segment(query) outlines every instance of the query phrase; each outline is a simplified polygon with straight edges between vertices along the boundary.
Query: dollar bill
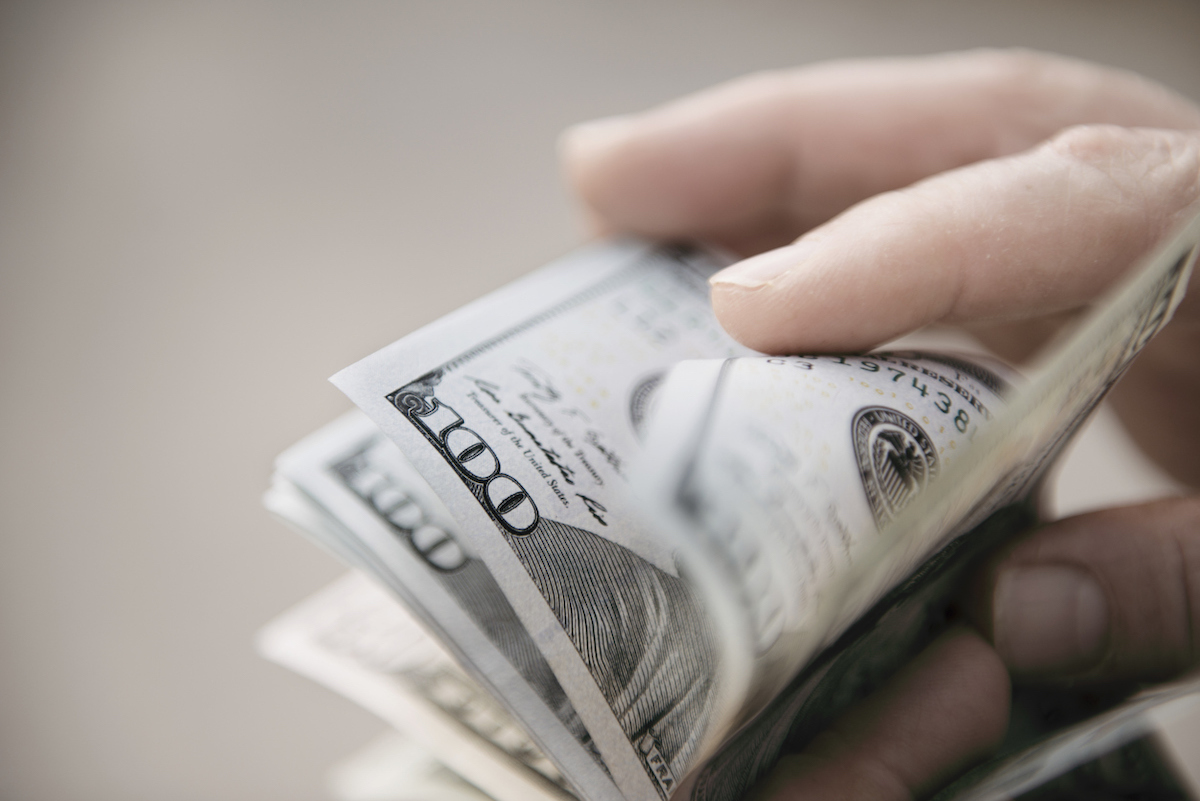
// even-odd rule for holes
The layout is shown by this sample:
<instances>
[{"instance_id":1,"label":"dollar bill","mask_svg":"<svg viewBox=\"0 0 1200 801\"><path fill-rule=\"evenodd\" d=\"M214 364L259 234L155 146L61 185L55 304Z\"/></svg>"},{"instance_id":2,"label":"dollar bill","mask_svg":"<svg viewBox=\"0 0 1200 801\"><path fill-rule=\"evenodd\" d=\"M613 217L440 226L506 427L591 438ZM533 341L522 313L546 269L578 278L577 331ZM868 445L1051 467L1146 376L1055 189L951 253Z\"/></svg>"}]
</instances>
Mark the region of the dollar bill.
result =
<instances>
[{"instance_id":1,"label":"dollar bill","mask_svg":"<svg viewBox=\"0 0 1200 801\"><path fill-rule=\"evenodd\" d=\"M647 401L663 373L681 359L748 354L722 332L710 309L707 279L722 263L696 249L623 242L597 245L440 320L338 374L332 380L395 441L448 508L467 544L486 564L547 659L595 743L620 793L628 799L667 798L699 755L715 747L722 719L736 715L736 702L723 696L714 670L716 648L702 603L678 568L675 551L639 518L630 488L630 471L639 453Z\"/></svg>"},{"instance_id":2,"label":"dollar bill","mask_svg":"<svg viewBox=\"0 0 1200 801\"><path fill-rule=\"evenodd\" d=\"M334 801L467 801L488 801L493 797L467 782L440 762L422 745L419 739L390 730L378 736L357 752L339 762L329 771L328 788Z\"/></svg>"},{"instance_id":3,"label":"dollar bill","mask_svg":"<svg viewBox=\"0 0 1200 801\"><path fill-rule=\"evenodd\" d=\"M925 563L924 569L894 590L877 608L855 617L853 631L841 628L843 579L860 560L871 558L894 519L954 467L955 457L991 426L1020 379L997 362L942 353L885 352L858 356L760 357L684 362L669 374L658 394L638 487L648 510L662 533L688 542L690 574L703 589L725 648L726 681L737 681L744 721L758 715L683 787L691 798L737 799L770 768L786 741L796 744L826 726L839 712L875 688L936 635L956 568L970 559L961 546ZM1032 523L1031 509L1016 507L991 519L970 541L977 548Z\"/></svg>"},{"instance_id":4,"label":"dollar bill","mask_svg":"<svg viewBox=\"0 0 1200 801\"><path fill-rule=\"evenodd\" d=\"M265 500L269 509L328 549L388 587L454 655L473 680L497 700L570 780L593 783L603 797L616 797L616 791L590 737L547 662L487 568L464 541L454 519L397 448L362 413L351 412L302 441L277 458L273 485Z\"/></svg>"},{"instance_id":5,"label":"dollar bill","mask_svg":"<svg viewBox=\"0 0 1200 801\"><path fill-rule=\"evenodd\" d=\"M1165 684L1144 691L1120 706L1056 734L1014 756L981 766L947 787L935 797L935 801L1008 801L1048 785L1082 765L1118 751L1124 746L1153 733L1167 721L1195 713L1200 707L1200 678L1193 678ZM1161 794L1146 794L1146 787L1123 788L1126 792L1107 797L1194 798L1197 787L1189 787L1189 781L1174 774L1168 767L1165 776L1146 777L1167 785ZM1074 787L1068 783L1056 797L1095 797L1095 790L1105 790L1104 783L1112 781L1112 777L1101 776L1098 787Z\"/></svg>"},{"instance_id":6,"label":"dollar bill","mask_svg":"<svg viewBox=\"0 0 1200 801\"><path fill-rule=\"evenodd\" d=\"M567 801L572 798L562 774L488 690L477 684L395 598L361 573L351 573L267 625L258 636L258 647L265 656L354 700L421 744L425 752L498 801Z\"/></svg>"},{"instance_id":7,"label":"dollar bill","mask_svg":"<svg viewBox=\"0 0 1200 801\"><path fill-rule=\"evenodd\" d=\"M899 352L852 356L752 357L684 362L672 370L659 391L637 487L659 530L691 543L708 543L711 559L691 558L692 573L705 588L712 614L721 621L724 663L739 666L726 679L739 681L744 714L752 714L774 698L812 656L842 633L842 577L873 552L901 511L938 480L1002 410L1016 377L1006 368L952 355Z\"/></svg>"},{"instance_id":8,"label":"dollar bill","mask_svg":"<svg viewBox=\"0 0 1200 801\"><path fill-rule=\"evenodd\" d=\"M944 354L872 354L865 356L750 357L682 363L667 376L658 395L638 488L658 530L674 538L719 628L725 663L740 659L747 715L772 707L736 736L687 788L694 798L735 799L767 771L786 739L795 748L927 642L940 612L938 603L970 557L1033 521L1028 499L1051 460L1179 304L1196 258L1200 220L1194 220L1155 252L1016 388L1007 389L1003 368Z\"/></svg>"},{"instance_id":9,"label":"dollar bill","mask_svg":"<svg viewBox=\"0 0 1200 801\"><path fill-rule=\"evenodd\" d=\"M794 745L876 684L920 643L924 625L967 558L1031 519L1026 500L1049 461L1178 303L1193 261L1200 223L1193 223L1154 255L1027 384L1009 391L1002 370L948 355L903 353L768 360L739 347L720 330L709 307L706 278L725 261L701 249L626 241L596 244L410 335L333 377L403 455L394 485L421 510L422 522L397 524L388 504L376 502L371 468L356 488L354 454L341 445L339 458L302 480L296 467L275 495L280 509L324 508L325 542L386 582L538 744L581 798L735 798L767 770L785 741ZM467 563L487 578L490 607L449 586ZM525 643L517 649L503 645L510 634ZM326 478L339 490L313 491ZM503 625L484 619L499 608Z\"/></svg>"}]
</instances>

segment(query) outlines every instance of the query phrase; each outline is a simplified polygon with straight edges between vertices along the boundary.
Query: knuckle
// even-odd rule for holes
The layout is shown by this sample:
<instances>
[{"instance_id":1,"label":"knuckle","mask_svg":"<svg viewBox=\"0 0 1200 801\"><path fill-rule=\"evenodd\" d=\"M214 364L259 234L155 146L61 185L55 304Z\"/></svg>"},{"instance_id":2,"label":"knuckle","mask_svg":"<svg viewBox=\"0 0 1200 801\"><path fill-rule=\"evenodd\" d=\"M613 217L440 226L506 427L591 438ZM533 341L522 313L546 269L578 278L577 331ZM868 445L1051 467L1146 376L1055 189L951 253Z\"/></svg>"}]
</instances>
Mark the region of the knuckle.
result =
<instances>
[{"instance_id":1,"label":"knuckle","mask_svg":"<svg viewBox=\"0 0 1200 801\"><path fill-rule=\"evenodd\" d=\"M1078 82L1079 64L1061 57L1022 48L977 50L970 53L981 78L981 88L1000 100L1007 108L1032 110L1041 109L1043 114L1048 112L1043 107L1053 99L1060 100L1061 86Z\"/></svg>"},{"instance_id":2,"label":"knuckle","mask_svg":"<svg viewBox=\"0 0 1200 801\"><path fill-rule=\"evenodd\" d=\"M1044 145L1045 151L1067 162L1070 169L1084 168L1080 175L1101 176L1109 187L1118 191L1118 198L1124 203L1135 199L1154 218L1167 225L1182 211L1200 198L1200 133L1159 129L1127 128L1115 125L1089 124L1064 129Z\"/></svg>"},{"instance_id":3,"label":"knuckle","mask_svg":"<svg viewBox=\"0 0 1200 801\"><path fill-rule=\"evenodd\" d=\"M1047 148L1058 155L1071 159L1092 164L1105 164L1129 154L1144 147L1141 136L1136 131L1118 126L1102 124L1084 124L1066 128L1048 141Z\"/></svg>"},{"instance_id":4,"label":"knuckle","mask_svg":"<svg viewBox=\"0 0 1200 801\"><path fill-rule=\"evenodd\" d=\"M770 101L790 94L803 74L802 70L769 69L757 71L738 77L718 86L717 89L744 102L757 102Z\"/></svg>"},{"instance_id":5,"label":"knuckle","mask_svg":"<svg viewBox=\"0 0 1200 801\"><path fill-rule=\"evenodd\" d=\"M1022 88L1041 81L1050 73L1062 67L1063 58L1023 48L986 48L972 51L971 54L983 68L990 72L994 81L998 84L1018 88Z\"/></svg>"},{"instance_id":6,"label":"knuckle","mask_svg":"<svg viewBox=\"0 0 1200 801\"><path fill-rule=\"evenodd\" d=\"M1068 127L1057 134L1046 143L1046 147L1057 154L1076 160L1095 164L1134 165L1141 163L1174 167L1185 173L1195 173L1200 152L1200 134L1192 132L1142 128L1131 128L1107 124L1087 124Z\"/></svg>"}]
</instances>

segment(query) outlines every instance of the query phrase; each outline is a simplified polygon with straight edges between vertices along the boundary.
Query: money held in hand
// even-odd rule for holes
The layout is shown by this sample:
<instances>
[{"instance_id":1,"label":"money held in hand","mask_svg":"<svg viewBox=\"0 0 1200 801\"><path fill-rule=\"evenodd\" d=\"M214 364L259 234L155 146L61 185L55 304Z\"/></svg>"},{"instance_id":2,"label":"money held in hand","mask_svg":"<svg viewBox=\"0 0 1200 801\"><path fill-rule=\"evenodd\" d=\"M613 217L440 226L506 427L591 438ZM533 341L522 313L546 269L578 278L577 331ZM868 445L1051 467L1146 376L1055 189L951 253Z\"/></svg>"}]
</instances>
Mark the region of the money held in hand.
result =
<instances>
[{"instance_id":1,"label":"money held in hand","mask_svg":"<svg viewBox=\"0 0 1200 801\"><path fill-rule=\"evenodd\" d=\"M782 746L811 736L928 642L949 589L970 558L1032 520L1030 496L1055 455L1178 304L1195 258L1200 223L1194 221L1148 258L1066 343L1024 378L985 357L919 352L768 357L743 349L721 330L710 309L707 278L725 263L704 249L629 241L598 242L427 326L333 376L364 414L339 420L281 455L267 505L391 592L439 647L446 674L488 704L495 727L473 726L446 704L421 707L445 732L430 748L445 763L457 737L469 739L489 768L470 780L496 797L506 796L500 782L524 782L526 797L604 799L737 799L772 766ZM408 678L389 691L416 699L434 685ZM329 660L314 648L279 651L282 661ZM329 682L357 686L348 667Z\"/></svg>"}]
</instances>

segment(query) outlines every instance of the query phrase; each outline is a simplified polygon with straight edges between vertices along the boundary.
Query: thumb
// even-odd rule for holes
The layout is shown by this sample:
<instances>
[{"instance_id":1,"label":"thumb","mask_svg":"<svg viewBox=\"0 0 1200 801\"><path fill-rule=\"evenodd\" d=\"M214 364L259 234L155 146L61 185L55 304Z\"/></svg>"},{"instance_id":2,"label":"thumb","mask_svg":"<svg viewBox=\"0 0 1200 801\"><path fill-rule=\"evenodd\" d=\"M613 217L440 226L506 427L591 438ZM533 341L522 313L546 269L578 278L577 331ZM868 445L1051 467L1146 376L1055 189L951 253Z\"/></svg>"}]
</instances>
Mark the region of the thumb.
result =
<instances>
[{"instance_id":1,"label":"thumb","mask_svg":"<svg viewBox=\"0 0 1200 801\"><path fill-rule=\"evenodd\" d=\"M1095 512L1065 519L1041 528L992 561L982 577L976 611L980 628L990 635L999 654L1014 674L1043 679L1162 679L1200 663L1200 495Z\"/></svg>"}]
</instances>

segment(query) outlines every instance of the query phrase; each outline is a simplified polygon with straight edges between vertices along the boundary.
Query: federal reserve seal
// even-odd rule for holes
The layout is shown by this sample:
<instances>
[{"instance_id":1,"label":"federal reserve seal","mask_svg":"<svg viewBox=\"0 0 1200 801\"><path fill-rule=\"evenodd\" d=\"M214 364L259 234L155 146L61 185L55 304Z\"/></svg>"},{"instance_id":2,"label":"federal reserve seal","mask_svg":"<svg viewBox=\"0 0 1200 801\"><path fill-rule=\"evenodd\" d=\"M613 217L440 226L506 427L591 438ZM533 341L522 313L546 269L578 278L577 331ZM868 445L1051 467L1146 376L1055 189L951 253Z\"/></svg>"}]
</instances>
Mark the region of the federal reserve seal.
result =
<instances>
[{"instance_id":1,"label":"federal reserve seal","mask_svg":"<svg viewBox=\"0 0 1200 801\"><path fill-rule=\"evenodd\" d=\"M896 410L884 407L867 407L858 411L852 422L852 436L863 486L877 523L881 526L896 516L903 507L922 491L937 474L938 458L936 450L928 435L914 420Z\"/></svg>"}]
</instances>

